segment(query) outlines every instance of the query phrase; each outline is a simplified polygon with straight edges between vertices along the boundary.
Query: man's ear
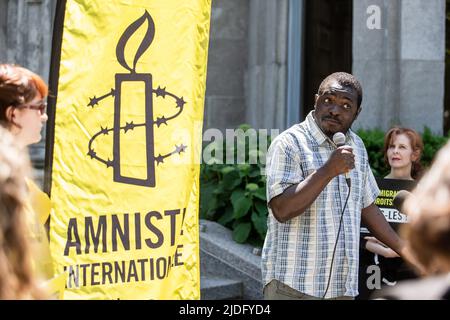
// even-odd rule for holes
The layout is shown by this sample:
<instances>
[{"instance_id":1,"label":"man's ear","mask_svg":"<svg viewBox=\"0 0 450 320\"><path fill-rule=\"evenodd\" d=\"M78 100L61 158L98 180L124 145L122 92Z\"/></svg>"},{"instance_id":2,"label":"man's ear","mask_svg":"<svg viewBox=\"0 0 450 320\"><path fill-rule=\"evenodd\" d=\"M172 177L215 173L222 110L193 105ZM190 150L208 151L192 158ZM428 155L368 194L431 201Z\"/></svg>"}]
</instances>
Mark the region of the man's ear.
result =
<instances>
[{"instance_id":1,"label":"man's ear","mask_svg":"<svg viewBox=\"0 0 450 320\"><path fill-rule=\"evenodd\" d=\"M9 122L7 123L14 123L14 119L15 115L14 116L15 108L12 106L10 106L6 108L6 113L5 113L7 121Z\"/></svg>"}]
</instances>

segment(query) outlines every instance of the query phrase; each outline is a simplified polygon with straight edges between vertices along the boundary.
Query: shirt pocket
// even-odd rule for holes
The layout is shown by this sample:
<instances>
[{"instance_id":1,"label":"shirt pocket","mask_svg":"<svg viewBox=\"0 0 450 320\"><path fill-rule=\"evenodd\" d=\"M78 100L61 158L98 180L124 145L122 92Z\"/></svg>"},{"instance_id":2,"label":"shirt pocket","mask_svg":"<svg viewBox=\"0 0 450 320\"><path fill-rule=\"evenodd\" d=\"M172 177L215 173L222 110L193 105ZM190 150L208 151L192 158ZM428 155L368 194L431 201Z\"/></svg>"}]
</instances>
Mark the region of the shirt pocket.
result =
<instances>
[{"instance_id":1,"label":"shirt pocket","mask_svg":"<svg viewBox=\"0 0 450 320\"><path fill-rule=\"evenodd\" d=\"M303 174L303 179L305 179L319 169L325 163L323 159L319 156L313 152L309 152L305 153L300 159L300 164L301 170Z\"/></svg>"}]
</instances>

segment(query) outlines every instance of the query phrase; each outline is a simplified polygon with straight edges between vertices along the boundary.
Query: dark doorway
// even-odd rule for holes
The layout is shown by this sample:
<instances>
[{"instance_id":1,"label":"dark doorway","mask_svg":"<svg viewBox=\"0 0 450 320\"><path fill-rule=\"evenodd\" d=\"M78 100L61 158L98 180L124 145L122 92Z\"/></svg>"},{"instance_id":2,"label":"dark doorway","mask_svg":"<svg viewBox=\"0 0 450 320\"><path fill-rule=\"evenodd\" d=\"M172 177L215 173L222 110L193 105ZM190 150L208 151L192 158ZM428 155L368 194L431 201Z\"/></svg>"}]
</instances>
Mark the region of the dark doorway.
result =
<instances>
[{"instance_id":1,"label":"dark doorway","mask_svg":"<svg viewBox=\"0 0 450 320\"><path fill-rule=\"evenodd\" d=\"M304 87L302 91L304 93L302 115L304 119L314 105L314 97L321 82L326 76L334 72L342 71L351 73L352 67L352 22L353 0L305 0L305 19L304 68L303 83Z\"/></svg>"}]
</instances>

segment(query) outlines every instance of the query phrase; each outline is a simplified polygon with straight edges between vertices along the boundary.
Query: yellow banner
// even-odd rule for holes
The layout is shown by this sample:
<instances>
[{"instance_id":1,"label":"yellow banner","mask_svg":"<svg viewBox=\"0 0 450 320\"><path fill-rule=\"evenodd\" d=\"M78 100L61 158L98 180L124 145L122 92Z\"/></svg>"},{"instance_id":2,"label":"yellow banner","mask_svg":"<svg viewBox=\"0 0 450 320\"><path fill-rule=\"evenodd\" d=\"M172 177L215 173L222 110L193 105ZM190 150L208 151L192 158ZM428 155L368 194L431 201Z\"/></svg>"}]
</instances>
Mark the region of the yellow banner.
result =
<instances>
[{"instance_id":1,"label":"yellow banner","mask_svg":"<svg viewBox=\"0 0 450 320\"><path fill-rule=\"evenodd\" d=\"M46 138L53 148L51 156L51 198L54 208L51 215L51 249L57 272L67 271L65 299L200 299L198 214L199 200L199 165L205 88L211 0L97 0L66 0L62 6L64 11L59 56L59 68L52 66L57 75L56 106L48 125L53 126L53 134Z\"/></svg>"}]
</instances>

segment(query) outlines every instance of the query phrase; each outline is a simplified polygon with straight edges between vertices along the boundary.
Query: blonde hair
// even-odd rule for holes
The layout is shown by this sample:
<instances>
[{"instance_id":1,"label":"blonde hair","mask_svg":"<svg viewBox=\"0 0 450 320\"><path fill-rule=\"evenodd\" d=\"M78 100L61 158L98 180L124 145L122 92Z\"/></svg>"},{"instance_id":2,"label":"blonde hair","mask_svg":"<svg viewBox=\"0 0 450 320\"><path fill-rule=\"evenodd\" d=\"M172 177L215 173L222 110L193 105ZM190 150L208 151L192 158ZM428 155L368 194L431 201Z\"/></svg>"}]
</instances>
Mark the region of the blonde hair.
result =
<instances>
[{"instance_id":1,"label":"blonde hair","mask_svg":"<svg viewBox=\"0 0 450 320\"><path fill-rule=\"evenodd\" d=\"M434 162L430 169L422 178L410 197L406 199L403 208L408 215L409 223L403 227L402 232L405 238L409 240L409 244L419 260L422 263L429 273L441 273L450 271L450 140L438 153Z\"/></svg>"},{"instance_id":2,"label":"blonde hair","mask_svg":"<svg viewBox=\"0 0 450 320\"><path fill-rule=\"evenodd\" d=\"M13 136L5 129L0 126L0 299L33 299L43 297L41 291L37 288L34 276L30 243L29 233L26 222L24 209L28 194L25 177L29 171L30 166L28 156L24 150L20 149L15 142Z\"/></svg>"}]
</instances>

